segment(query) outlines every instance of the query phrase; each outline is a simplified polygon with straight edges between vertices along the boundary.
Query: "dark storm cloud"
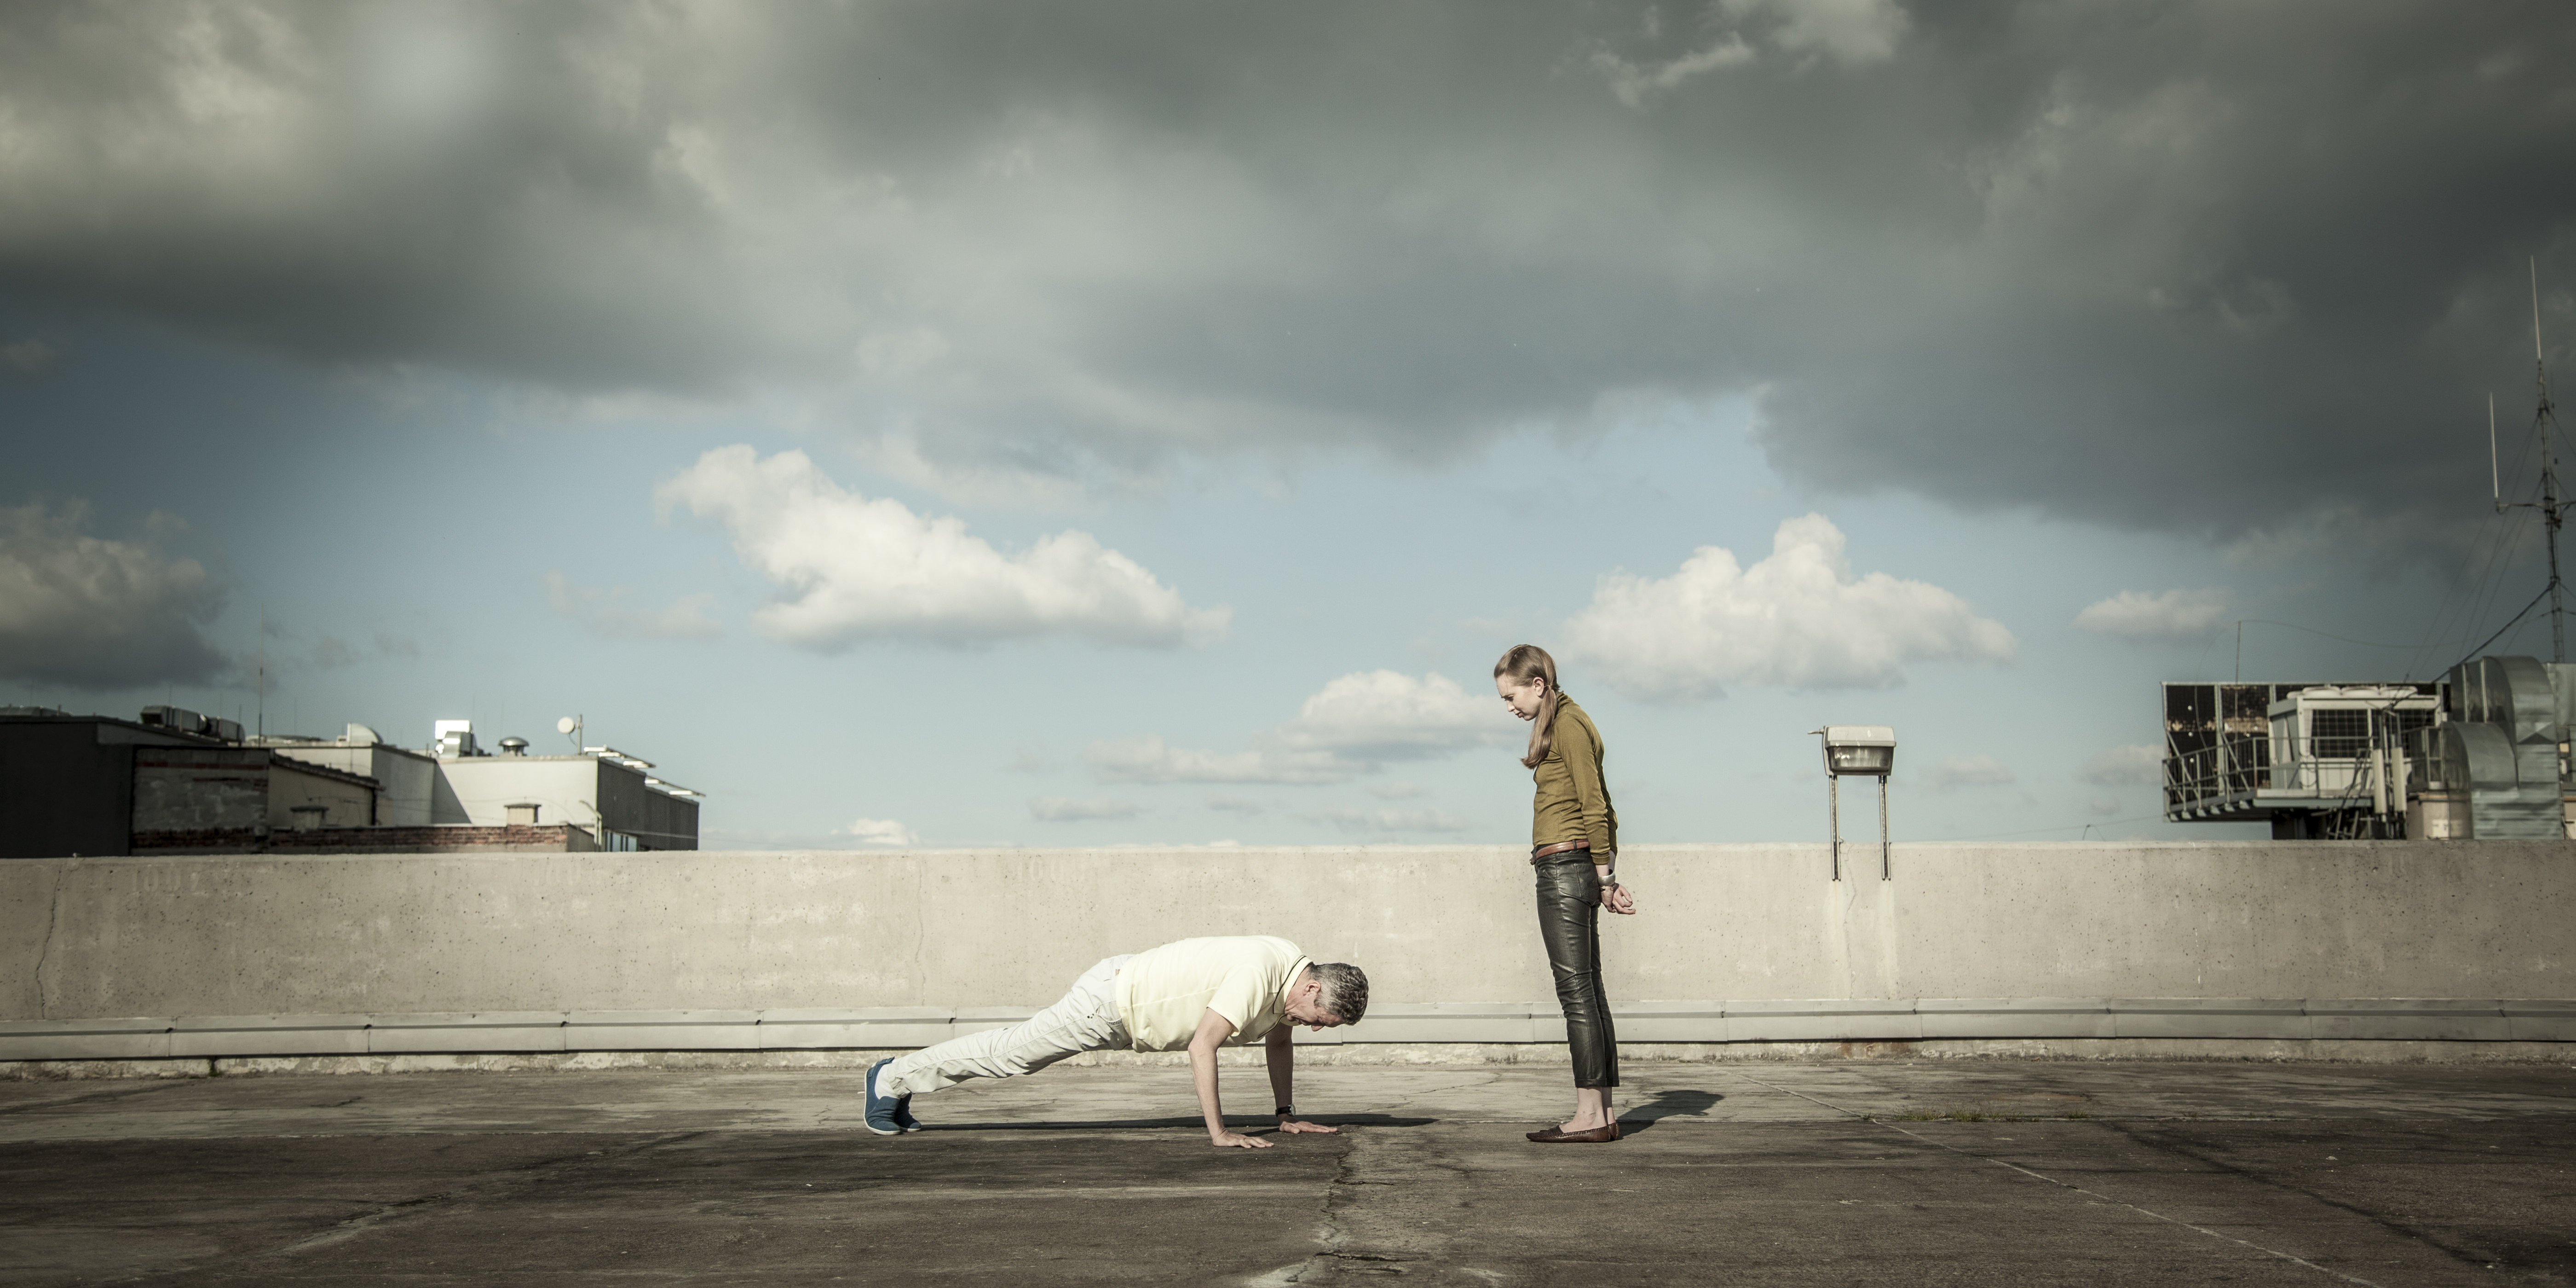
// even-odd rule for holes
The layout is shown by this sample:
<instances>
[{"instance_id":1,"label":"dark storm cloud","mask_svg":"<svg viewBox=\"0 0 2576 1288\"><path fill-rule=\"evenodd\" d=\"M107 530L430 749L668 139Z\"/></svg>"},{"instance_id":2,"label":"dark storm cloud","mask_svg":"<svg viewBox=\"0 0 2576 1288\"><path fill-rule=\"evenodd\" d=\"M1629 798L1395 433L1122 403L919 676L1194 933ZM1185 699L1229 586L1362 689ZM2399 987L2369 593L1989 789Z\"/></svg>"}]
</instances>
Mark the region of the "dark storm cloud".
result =
<instances>
[{"instance_id":1,"label":"dark storm cloud","mask_svg":"<svg viewBox=\"0 0 2576 1288\"><path fill-rule=\"evenodd\" d=\"M0 677L97 690L167 682L200 682L219 676L229 665L203 634L202 626L221 606L221 596L199 562L166 555L149 542L104 539L84 533L86 509L76 503L59 509L40 505L0 508Z\"/></svg>"},{"instance_id":2,"label":"dark storm cloud","mask_svg":"<svg viewBox=\"0 0 2576 1288\"><path fill-rule=\"evenodd\" d=\"M2475 406L2490 386L2526 407L2524 255L2539 254L2544 284L2572 280L2576 14L2556 5L2162 4L1901 6L1889 0L1722 0L1708 7L1431 5L377 6L14 9L0 19L0 282L323 359L440 364L577 391L789 392L930 473L1147 468L1173 454L1367 441L1399 455L1441 456L1516 426L1580 427L1661 403L1755 392L1766 450L1791 476L1832 488L1906 487L1966 505L2029 505L2098 522L2231 534L2323 513L2442 514L2474 499ZM2560 336L2576 321L2562 285L2546 309Z\"/></svg>"}]
</instances>

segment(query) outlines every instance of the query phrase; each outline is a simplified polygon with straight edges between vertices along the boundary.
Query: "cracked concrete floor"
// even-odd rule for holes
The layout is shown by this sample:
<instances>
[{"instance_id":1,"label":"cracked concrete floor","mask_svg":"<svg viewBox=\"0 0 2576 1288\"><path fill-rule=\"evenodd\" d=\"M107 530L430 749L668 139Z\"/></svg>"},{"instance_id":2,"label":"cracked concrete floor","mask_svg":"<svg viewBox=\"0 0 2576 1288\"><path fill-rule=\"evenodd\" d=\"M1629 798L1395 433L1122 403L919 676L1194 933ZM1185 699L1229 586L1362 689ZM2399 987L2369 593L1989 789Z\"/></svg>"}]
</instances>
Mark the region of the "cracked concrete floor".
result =
<instances>
[{"instance_id":1,"label":"cracked concrete floor","mask_svg":"<svg viewBox=\"0 0 2576 1288\"><path fill-rule=\"evenodd\" d=\"M2558 1066L1850 1062L1631 1065L1621 1101L1629 1139L1603 1147L1533 1147L1519 1135L1569 1099L1562 1070L1519 1067L1327 1067L1300 1072L1298 1101L1344 1134L1284 1138L1270 1151L1216 1151L1203 1144L1182 1070L1073 1067L918 1099L929 1133L880 1139L859 1126L852 1071L451 1074L0 1084L0 1283L822 1283L2047 1284L2576 1283L2576 1070ZM1262 1075L1248 1068L1225 1077L1237 1110L1267 1107Z\"/></svg>"}]
</instances>

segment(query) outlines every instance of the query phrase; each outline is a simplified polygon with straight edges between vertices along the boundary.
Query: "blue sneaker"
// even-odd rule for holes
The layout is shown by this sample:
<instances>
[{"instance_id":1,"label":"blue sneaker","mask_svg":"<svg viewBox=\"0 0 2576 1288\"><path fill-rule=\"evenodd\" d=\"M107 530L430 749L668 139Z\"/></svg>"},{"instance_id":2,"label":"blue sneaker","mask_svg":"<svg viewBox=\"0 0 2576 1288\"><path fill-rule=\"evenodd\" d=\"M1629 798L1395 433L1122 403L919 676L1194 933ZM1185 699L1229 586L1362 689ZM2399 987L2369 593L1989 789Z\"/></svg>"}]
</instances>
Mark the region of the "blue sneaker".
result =
<instances>
[{"instance_id":1,"label":"blue sneaker","mask_svg":"<svg viewBox=\"0 0 2576 1288\"><path fill-rule=\"evenodd\" d=\"M865 1123L872 1132L882 1135L898 1134L905 1129L898 1115L903 1113L900 1098L891 1095L881 1094L878 1088L881 1073L892 1060L888 1058L879 1060L870 1066L865 1077Z\"/></svg>"},{"instance_id":2,"label":"blue sneaker","mask_svg":"<svg viewBox=\"0 0 2576 1288\"><path fill-rule=\"evenodd\" d=\"M895 1098L893 1117L903 1132L909 1133L924 1130L924 1125L912 1115L909 1109L910 1093Z\"/></svg>"}]
</instances>

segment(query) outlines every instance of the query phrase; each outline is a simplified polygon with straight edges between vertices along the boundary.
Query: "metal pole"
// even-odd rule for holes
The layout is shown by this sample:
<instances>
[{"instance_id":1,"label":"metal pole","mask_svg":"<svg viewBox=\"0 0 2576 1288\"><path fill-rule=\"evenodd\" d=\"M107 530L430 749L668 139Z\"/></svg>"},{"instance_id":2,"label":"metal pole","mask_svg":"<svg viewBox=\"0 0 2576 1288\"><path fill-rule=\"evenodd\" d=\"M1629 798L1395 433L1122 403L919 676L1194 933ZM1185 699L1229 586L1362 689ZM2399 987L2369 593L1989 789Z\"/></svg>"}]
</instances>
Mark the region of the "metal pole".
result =
<instances>
[{"instance_id":1,"label":"metal pole","mask_svg":"<svg viewBox=\"0 0 2576 1288\"><path fill-rule=\"evenodd\" d=\"M1836 882L1840 881L1839 845L1838 776L1829 773L1829 813L1831 817L1832 855L1832 879Z\"/></svg>"},{"instance_id":2,"label":"metal pole","mask_svg":"<svg viewBox=\"0 0 2576 1288\"><path fill-rule=\"evenodd\" d=\"M2230 771L2231 761L2227 740L2227 707L2230 685L2213 685L2215 746L2216 754L2213 759L2215 793L2222 797L2231 791Z\"/></svg>"},{"instance_id":3,"label":"metal pole","mask_svg":"<svg viewBox=\"0 0 2576 1288\"><path fill-rule=\"evenodd\" d=\"M1888 776L1881 774L1878 778L1879 814L1882 836L1882 881L1892 880L1891 844L1888 821Z\"/></svg>"},{"instance_id":4,"label":"metal pole","mask_svg":"<svg viewBox=\"0 0 2576 1288\"><path fill-rule=\"evenodd\" d=\"M2553 661L2563 663L2566 659L2563 598L2563 584L2559 569L2558 537L2564 519L2559 502L2554 456L2549 445L2548 420L2544 417L2542 434L2544 463L2544 511L2548 545L2553 653Z\"/></svg>"},{"instance_id":5,"label":"metal pole","mask_svg":"<svg viewBox=\"0 0 2576 1288\"><path fill-rule=\"evenodd\" d=\"M2566 659L2564 631L2563 587L2559 567L2559 534L2563 521L2558 492L2558 483L2549 431L2551 427L2544 374L2542 388L2542 412L2539 421L2543 466L2543 508L2548 550L2550 607L2553 645L2553 661L2563 663Z\"/></svg>"},{"instance_id":6,"label":"metal pole","mask_svg":"<svg viewBox=\"0 0 2576 1288\"><path fill-rule=\"evenodd\" d=\"M2532 261L2532 293L2534 309L2535 362L2538 399L2536 423L2542 454L2543 510L2548 549L2553 650L2553 662L2565 662L2563 590L2559 567L2558 536L2564 519L2560 506L2551 433L2554 417L2546 378L2545 354L2542 348L2536 276L2536 256Z\"/></svg>"}]
</instances>

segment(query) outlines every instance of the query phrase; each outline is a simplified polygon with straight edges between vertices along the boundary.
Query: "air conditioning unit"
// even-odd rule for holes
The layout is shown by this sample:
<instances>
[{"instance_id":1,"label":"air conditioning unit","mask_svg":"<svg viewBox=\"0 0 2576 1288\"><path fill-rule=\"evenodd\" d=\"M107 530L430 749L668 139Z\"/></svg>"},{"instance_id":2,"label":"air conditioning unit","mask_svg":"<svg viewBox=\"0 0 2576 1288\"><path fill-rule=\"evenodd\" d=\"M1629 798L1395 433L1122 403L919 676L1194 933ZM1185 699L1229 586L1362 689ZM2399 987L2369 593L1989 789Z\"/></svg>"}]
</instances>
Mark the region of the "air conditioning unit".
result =
<instances>
[{"instance_id":1,"label":"air conditioning unit","mask_svg":"<svg viewBox=\"0 0 2576 1288\"><path fill-rule=\"evenodd\" d=\"M193 711L166 705L153 705L142 709L140 722L148 727L167 729L174 732L194 735L204 733L207 722L205 717Z\"/></svg>"}]
</instances>

